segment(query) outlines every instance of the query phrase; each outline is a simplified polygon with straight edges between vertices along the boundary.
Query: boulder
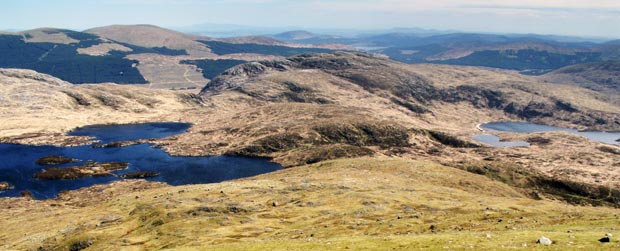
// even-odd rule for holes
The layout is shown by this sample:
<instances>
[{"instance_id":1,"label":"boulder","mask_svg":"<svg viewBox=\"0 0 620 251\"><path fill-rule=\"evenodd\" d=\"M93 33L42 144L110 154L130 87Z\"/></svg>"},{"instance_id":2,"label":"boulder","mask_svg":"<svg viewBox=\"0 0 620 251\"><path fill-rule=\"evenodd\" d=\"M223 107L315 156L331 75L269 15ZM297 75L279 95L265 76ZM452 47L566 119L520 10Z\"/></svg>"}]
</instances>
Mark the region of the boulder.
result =
<instances>
[{"instance_id":1,"label":"boulder","mask_svg":"<svg viewBox=\"0 0 620 251\"><path fill-rule=\"evenodd\" d=\"M603 243L607 243L611 241L611 237L612 235L611 233L607 233L604 238L599 239L599 242Z\"/></svg>"},{"instance_id":2,"label":"boulder","mask_svg":"<svg viewBox=\"0 0 620 251\"><path fill-rule=\"evenodd\" d=\"M7 182L0 182L0 191L10 190L14 188Z\"/></svg>"},{"instance_id":3,"label":"boulder","mask_svg":"<svg viewBox=\"0 0 620 251\"><path fill-rule=\"evenodd\" d=\"M536 243L542 245L551 245L552 243L552 242L549 238L542 236L541 236Z\"/></svg>"}]
</instances>

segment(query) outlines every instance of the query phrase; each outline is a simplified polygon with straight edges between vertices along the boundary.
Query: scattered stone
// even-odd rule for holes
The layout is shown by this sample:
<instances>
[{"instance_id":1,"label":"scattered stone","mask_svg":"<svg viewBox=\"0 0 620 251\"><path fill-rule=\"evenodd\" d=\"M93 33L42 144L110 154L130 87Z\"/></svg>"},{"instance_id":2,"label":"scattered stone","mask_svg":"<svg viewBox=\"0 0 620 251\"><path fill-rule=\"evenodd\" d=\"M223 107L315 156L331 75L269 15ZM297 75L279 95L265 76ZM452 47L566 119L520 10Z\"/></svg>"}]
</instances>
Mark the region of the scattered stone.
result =
<instances>
[{"instance_id":1,"label":"scattered stone","mask_svg":"<svg viewBox=\"0 0 620 251\"><path fill-rule=\"evenodd\" d=\"M32 194L31 192L27 190L24 190L20 192L20 195L23 197L28 198L32 198Z\"/></svg>"},{"instance_id":2,"label":"scattered stone","mask_svg":"<svg viewBox=\"0 0 620 251\"><path fill-rule=\"evenodd\" d=\"M119 216L105 216L99 219L100 223L96 226L100 226L98 227L109 225L113 223L121 220L123 218Z\"/></svg>"},{"instance_id":3,"label":"scattered stone","mask_svg":"<svg viewBox=\"0 0 620 251\"><path fill-rule=\"evenodd\" d=\"M599 242L603 243L607 243L611 241L611 237L612 235L611 233L607 233L604 238L599 239Z\"/></svg>"},{"instance_id":4,"label":"scattered stone","mask_svg":"<svg viewBox=\"0 0 620 251\"><path fill-rule=\"evenodd\" d=\"M551 245L552 243L552 242L549 238L542 236L541 236L536 243L542 245Z\"/></svg>"},{"instance_id":5,"label":"scattered stone","mask_svg":"<svg viewBox=\"0 0 620 251\"><path fill-rule=\"evenodd\" d=\"M272 202L272 206L275 207L277 207L279 205L278 202L274 202L276 201Z\"/></svg>"},{"instance_id":6,"label":"scattered stone","mask_svg":"<svg viewBox=\"0 0 620 251\"><path fill-rule=\"evenodd\" d=\"M10 190L14 188L15 187L11 186L8 182L0 182L0 191Z\"/></svg>"},{"instance_id":7,"label":"scattered stone","mask_svg":"<svg viewBox=\"0 0 620 251\"><path fill-rule=\"evenodd\" d=\"M93 240L92 238L90 238L83 240L74 242L69 246L69 250L72 251L78 251L83 250L87 248L92 245L94 241Z\"/></svg>"},{"instance_id":8,"label":"scattered stone","mask_svg":"<svg viewBox=\"0 0 620 251\"><path fill-rule=\"evenodd\" d=\"M606 146L601 146L597 147L597 149L602 152L611 153L611 154L620 155L620 148L616 147Z\"/></svg>"},{"instance_id":9,"label":"scattered stone","mask_svg":"<svg viewBox=\"0 0 620 251\"><path fill-rule=\"evenodd\" d=\"M75 159L62 156L51 155L49 156L45 156L38 159L35 163L39 165L54 165L70 163L76 161Z\"/></svg>"},{"instance_id":10,"label":"scattered stone","mask_svg":"<svg viewBox=\"0 0 620 251\"><path fill-rule=\"evenodd\" d=\"M159 173L147 171L140 171L138 172L132 172L120 175L121 178L126 179L142 179L146 178L155 177L159 175Z\"/></svg>"}]
</instances>

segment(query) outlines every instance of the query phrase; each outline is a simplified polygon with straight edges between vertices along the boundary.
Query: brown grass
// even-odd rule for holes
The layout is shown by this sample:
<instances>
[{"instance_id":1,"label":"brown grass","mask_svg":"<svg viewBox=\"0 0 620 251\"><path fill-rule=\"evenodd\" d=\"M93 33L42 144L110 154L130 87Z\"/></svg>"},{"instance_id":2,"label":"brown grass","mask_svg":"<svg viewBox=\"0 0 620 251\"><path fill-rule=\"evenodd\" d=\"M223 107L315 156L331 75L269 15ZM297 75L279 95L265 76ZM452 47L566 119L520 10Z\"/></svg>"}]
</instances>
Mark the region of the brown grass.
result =
<instances>
[{"instance_id":1,"label":"brown grass","mask_svg":"<svg viewBox=\"0 0 620 251\"><path fill-rule=\"evenodd\" d=\"M127 182L97 188L105 199L87 201L78 208L70 205L81 200L75 191L67 200L29 201L22 199L0 199L4 213L0 218L5 230L0 237L4 249L15 249L67 247L83 240L92 240L91 250L117 250L121 248L194 250L215 249L247 249L251 250L274 249L331 249L337 247L355 249L384 249L453 248L506 249L523 248L523 242L532 247L539 236L543 234L556 242L553 247L559 249L601 248L617 247L617 243L601 245L595 240L613 229L617 221L616 210L607 208L577 207L555 202L530 200L508 185L477 175L432 163L389 158L362 158L322 162L246 179L215 184L157 188L134 192ZM110 215L121 216L120 220L100 225L104 218ZM54 218L44 217L52 213Z\"/></svg>"}]
</instances>

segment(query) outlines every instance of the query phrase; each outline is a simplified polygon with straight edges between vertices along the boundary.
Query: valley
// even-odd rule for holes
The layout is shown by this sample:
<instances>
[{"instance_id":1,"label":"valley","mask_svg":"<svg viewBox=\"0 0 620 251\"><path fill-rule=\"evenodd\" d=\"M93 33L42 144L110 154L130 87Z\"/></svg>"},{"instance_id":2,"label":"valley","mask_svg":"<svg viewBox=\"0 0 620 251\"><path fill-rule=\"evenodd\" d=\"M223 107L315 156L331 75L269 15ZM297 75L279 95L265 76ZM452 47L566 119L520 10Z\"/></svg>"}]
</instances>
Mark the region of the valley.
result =
<instances>
[{"instance_id":1,"label":"valley","mask_svg":"<svg viewBox=\"0 0 620 251\"><path fill-rule=\"evenodd\" d=\"M44 29L0 35L9 57L0 62L0 148L56 149L49 154L73 153L68 157L82 162L36 166L33 160L44 156L21 156L29 171L13 168L24 181L50 176L60 169L74 168L74 173L107 176L109 180L55 190L46 197L21 190L21 185L0 180L0 188L12 196L0 198L0 250L312 250L337 249L367 250L468 249L498 250L530 249L542 235L553 239L550 250L608 250L620 247L617 237L610 243L599 243L598 238L619 231L620 175L620 146L615 142L590 140L576 131L620 131L620 96L617 92L615 61L604 61L591 43L583 50L544 45L512 45L513 37L485 35L482 47L471 48L462 44L428 53L434 43L419 44L391 39L390 46L377 41L369 45L387 48L367 53L353 49L344 38L296 32L274 36L286 42L267 37L213 38L187 34L148 25L122 25L77 31ZM138 138L94 142L93 134L78 134L75 130L100 127L125 128L147 126L163 122L185 125L173 133L151 137L141 130ZM473 140L489 122L531 122L570 129L566 131L539 131L527 133L492 131L501 142L528 142L514 147L495 147ZM213 161L224 178L181 165L183 160L201 165ZM403 55L425 54L423 61L401 60L387 52L397 47ZM544 55L548 64L532 61L520 68L523 59ZM530 69L551 70L537 77L518 72ZM450 41L445 34L431 36L427 41ZM230 176L237 168L247 170L248 175ZM502 61L497 55L511 57L514 61ZM305 40L326 44L304 45ZM126 163L116 169L110 163Z\"/></svg>"}]
</instances>

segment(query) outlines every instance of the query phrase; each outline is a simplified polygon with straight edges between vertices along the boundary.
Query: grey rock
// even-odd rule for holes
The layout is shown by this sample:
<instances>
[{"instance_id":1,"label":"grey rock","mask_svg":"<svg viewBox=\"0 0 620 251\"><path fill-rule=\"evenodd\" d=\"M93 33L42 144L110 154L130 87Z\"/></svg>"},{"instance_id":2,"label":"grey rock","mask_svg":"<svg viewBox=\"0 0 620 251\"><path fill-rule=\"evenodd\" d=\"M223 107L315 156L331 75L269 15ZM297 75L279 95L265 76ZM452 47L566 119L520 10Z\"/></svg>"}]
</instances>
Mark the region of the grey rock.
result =
<instances>
[{"instance_id":1,"label":"grey rock","mask_svg":"<svg viewBox=\"0 0 620 251\"><path fill-rule=\"evenodd\" d=\"M13 189L13 185L12 187L8 182L0 182L0 191L9 190Z\"/></svg>"},{"instance_id":2,"label":"grey rock","mask_svg":"<svg viewBox=\"0 0 620 251\"><path fill-rule=\"evenodd\" d=\"M549 238L542 236L541 236L536 243L542 245L551 245L552 243L552 242Z\"/></svg>"},{"instance_id":3,"label":"grey rock","mask_svg":"<svg viewBox=\"0 0 620 251\"><path fill-rule=\"evenodd\" d=\"M99 219L100 221L101 222L97 225L99 226L103 226L108 225L121 220L123 218L119 216L115 216L111 215L112 216L105 216Z\"/></svg>"}]
</instances>

